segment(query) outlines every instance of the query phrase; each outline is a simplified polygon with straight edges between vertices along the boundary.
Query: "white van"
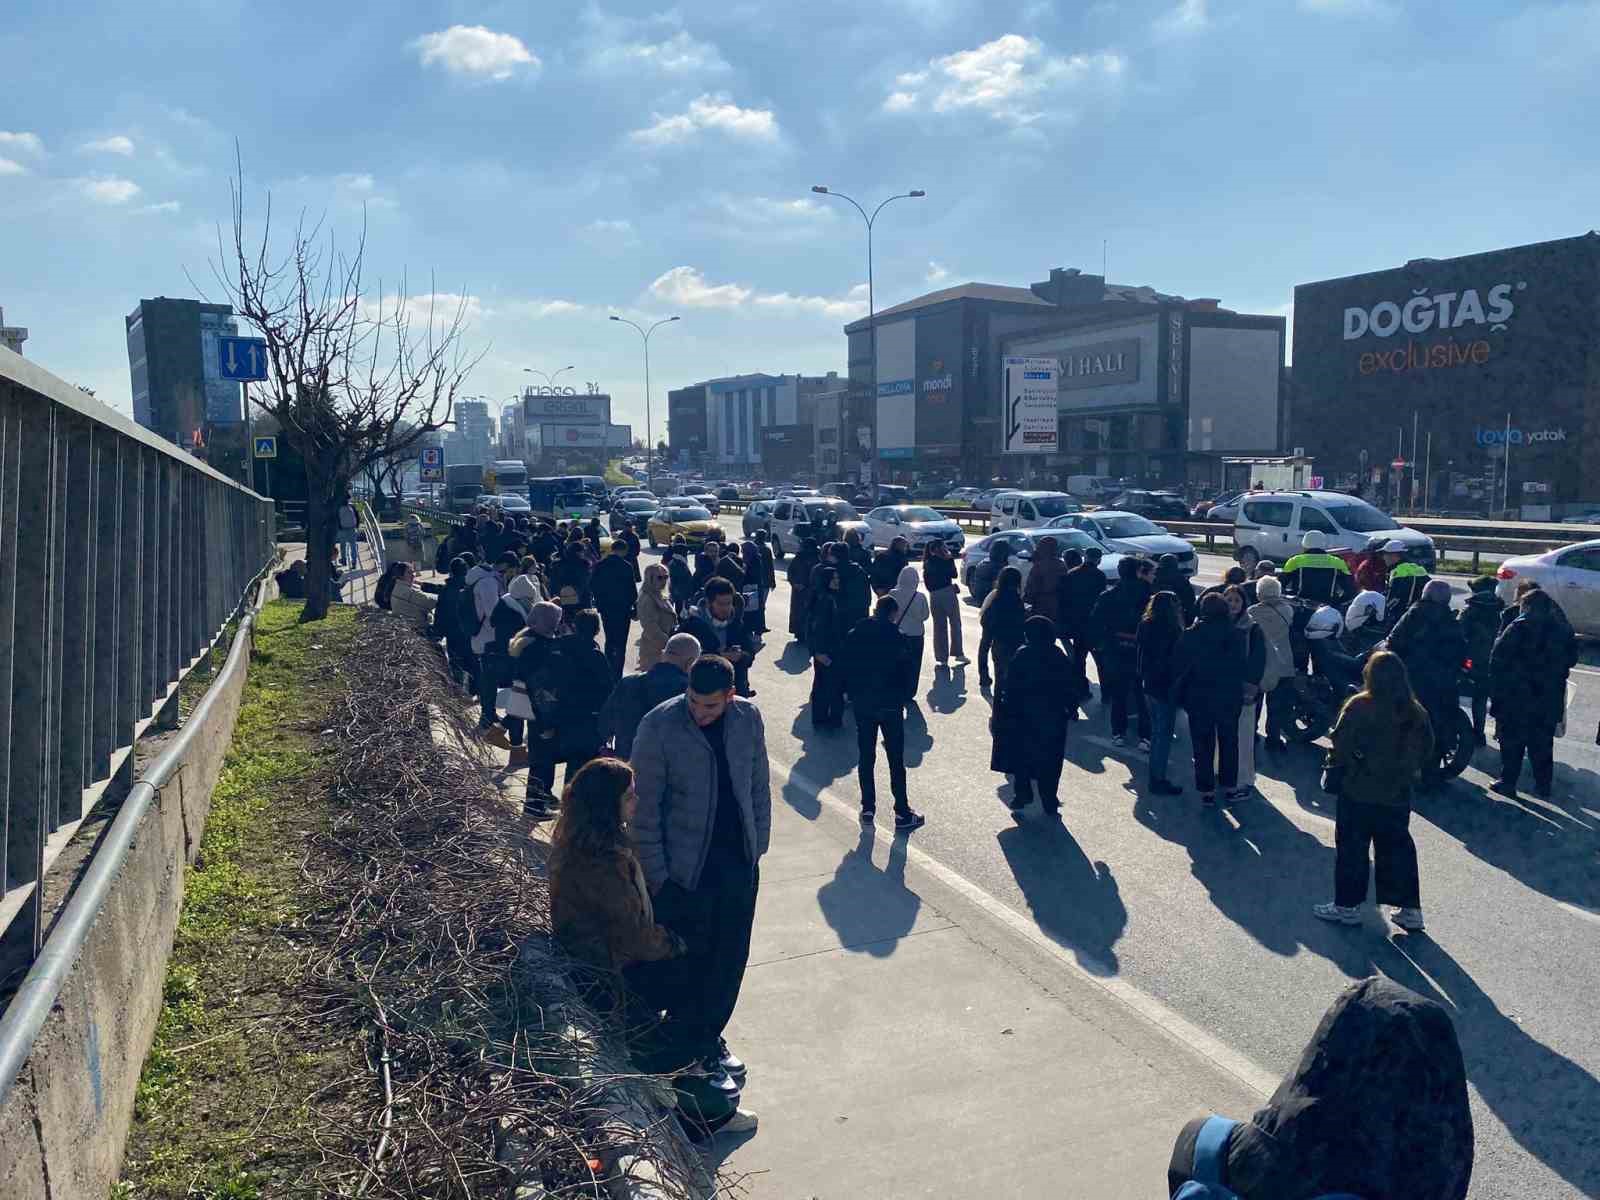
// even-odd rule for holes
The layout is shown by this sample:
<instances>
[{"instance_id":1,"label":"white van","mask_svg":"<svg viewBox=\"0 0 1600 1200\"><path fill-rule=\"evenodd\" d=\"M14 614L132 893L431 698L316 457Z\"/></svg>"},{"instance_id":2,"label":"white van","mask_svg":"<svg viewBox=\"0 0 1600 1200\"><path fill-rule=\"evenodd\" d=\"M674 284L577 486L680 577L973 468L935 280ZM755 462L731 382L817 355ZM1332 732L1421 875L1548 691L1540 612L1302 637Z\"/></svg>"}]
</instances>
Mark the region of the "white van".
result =
<instances>
[{"instance_id":1,"label":"white van","mask_svg":"<svg viewBox=\"0 0 1600 1200\"><path fill-rule=\"evenodd\" d=\"M989 533L1022 528L1039 528L1057 517L1083 511L1081 504L1065 493L1056 491L1008 491L997 494L993 499L989 519Z\"/></svg>"},{"instance_id":2,"label":"white van","mask_svg":"<svg viewBox=\"0 0 1600 1200\"><path fill-rule=\"evenodd\" d=\"M1402 541L1407 547L1406 557L1432 571L1436 564L1436 550L1431 537L1403 525L1365 500L1344 493L1324 491L1249 492L1239 500L1234 525L1234 558L1249 571L1263 558L1280 564L1300 552L1303 536L1312 530L1324 535L1328 552L1360 551L1375 537Z\"/></svg>"}]
</instances>

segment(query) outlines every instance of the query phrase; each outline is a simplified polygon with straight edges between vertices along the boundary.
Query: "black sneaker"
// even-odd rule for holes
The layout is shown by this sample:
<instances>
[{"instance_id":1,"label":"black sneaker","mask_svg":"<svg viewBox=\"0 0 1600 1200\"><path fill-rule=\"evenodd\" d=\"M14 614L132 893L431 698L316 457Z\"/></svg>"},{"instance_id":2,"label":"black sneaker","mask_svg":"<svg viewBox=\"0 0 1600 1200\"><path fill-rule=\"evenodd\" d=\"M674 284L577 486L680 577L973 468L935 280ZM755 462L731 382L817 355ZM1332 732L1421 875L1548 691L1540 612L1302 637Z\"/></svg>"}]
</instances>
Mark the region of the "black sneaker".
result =
<instances>
[{"instance_id":1,"label":"black sneaker","mask_svg":"<svg viewBox=\"0 0 1600 1200\"><path fill-rule=\"evenodd\" d=\"M908 809L904 812L897 813L895 819L895 831L900 832L911 832L925 825L925 817L919 813Z\"/></svg>"},{"instance_id":2,"label":"black sneaker","mask_svg":"<svg viewBox=\"0 0 1600 1200\"><path fill-rule=\"evenodd\" d=\"M530 798L524 801L523 810L524 818L534 821L547 821L556 815L551 809L547 802L541 799Z\"/></svg>"},{"instance_id":3,"label":"black sneaker","mask_svg":"<svg viewBox=\"0 0 1600 1200\"><path fill-rule=\"evenodd\" d=\"M864 826L869 826L873 824L875 820L876 807L863 807L860 811L860 823Z\"/></svg>"},{"instance_id":4,"label":"black sneaker","mask_svg":"<svg viewBox=\"0 0 1600 1200\"><path fill-rule=\"evenodd\" d=\"M742 1088L747 1078L747 1069L746 1064L731 1052L725 1039L719 1038L718 1043L718 1056L717 1060L722 1069Z\"/></svg>"}]
</instances>

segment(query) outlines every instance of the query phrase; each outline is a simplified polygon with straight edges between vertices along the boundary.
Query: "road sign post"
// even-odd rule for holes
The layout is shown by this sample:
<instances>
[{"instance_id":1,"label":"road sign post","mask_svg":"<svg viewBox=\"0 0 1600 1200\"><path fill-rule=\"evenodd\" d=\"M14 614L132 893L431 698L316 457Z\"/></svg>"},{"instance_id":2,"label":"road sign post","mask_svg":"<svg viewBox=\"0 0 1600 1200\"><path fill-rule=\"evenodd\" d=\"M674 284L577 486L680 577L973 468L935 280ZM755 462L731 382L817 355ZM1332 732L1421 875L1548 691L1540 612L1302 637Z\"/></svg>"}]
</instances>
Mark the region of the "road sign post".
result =
<instances>
[{"instance_id":1,"label":"road sign post","mask_svg":"<svg viewBox=\"0 0 1600 1200\"><path fill-rule=\"evenodd\" d=\"M444 478L444 455L441 447L422 447L419 456L419 481L426 483L435 483L442 482Z\"/></svg>"}]
</instances>

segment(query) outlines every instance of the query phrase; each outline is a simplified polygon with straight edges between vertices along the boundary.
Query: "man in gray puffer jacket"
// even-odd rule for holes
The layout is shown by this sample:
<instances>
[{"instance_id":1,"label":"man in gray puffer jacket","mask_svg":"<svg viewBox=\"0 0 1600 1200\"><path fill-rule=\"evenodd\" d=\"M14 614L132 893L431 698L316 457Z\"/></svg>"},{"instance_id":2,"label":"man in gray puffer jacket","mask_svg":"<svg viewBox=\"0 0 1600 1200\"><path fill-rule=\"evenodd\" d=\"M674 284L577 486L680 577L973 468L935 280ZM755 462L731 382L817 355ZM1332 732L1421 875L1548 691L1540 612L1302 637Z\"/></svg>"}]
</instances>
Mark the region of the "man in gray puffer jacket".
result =
<instances>
[{"instance_id":1,"label":"man in gray puffer jacket","mask_svg":"<svg viewBox=\"0 0 1600 1200\"><path fill-rule=\"evenodd\" d=\"M768 847L771 823L769 768L762 716L755 705L734 695L734 668L724 657L704 654L690 668L687 694L653 708L641 721L631 752L637 802L630 831L654 901L656 919L683 938L688 951L676 959L629 968L629 984L656 1009L667 1010L669 1035L681 1062L697 1061L714 1081L742 1084L745 1066L727 1050L722 1034L737 1002L748 957L759 879L758 862Z\"/></svg>"}]
</instances>

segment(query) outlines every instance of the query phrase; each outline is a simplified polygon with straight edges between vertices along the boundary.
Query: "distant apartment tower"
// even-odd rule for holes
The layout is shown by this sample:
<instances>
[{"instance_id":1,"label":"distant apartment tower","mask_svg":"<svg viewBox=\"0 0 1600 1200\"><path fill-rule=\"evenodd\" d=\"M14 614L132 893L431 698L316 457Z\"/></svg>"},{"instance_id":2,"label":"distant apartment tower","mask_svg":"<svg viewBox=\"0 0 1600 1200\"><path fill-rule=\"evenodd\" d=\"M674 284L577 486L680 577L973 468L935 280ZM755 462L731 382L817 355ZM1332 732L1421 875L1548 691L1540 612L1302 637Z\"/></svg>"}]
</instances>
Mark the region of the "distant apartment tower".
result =
<instances>
[{"instance_id":1,"label":"distant apartment tower","mask_svg":"<svg viewBox=\"0 0 1600 1200\"><path fill-rule=\"evenodd\" d=\"M456 400L453 412L455 429L445 437L445 459L447 464L489 463L499 456L494 452L495 424L489 413L489 403L479 400Z\"/></svg>"},{"instance_id":2,"label":"distant apartment tower","mask_svg":"<svg viewBox=\"0 0 1600 1200\"><path fill-rule=\"evenodd\" d=\"M0 345L18 354L22 354L22 347L29 335L28 328L6 326L4 320L4 310L0 307Z\"/></svg>"},{"instance_id":3,"label":"distant apartment tower","mask_svg":"<svg viewBox=\"0 0 1600 1200\"><path fill-rule=\"evenodd\" d=\"M236 335L239 330L230 305L206 304L195 300L159 297L145 300L125 319L135 421L175 444L189 445L207 425L237 425L242 421L240 384L221 378L218 337Z\"/></svg>"}]
</instances>

